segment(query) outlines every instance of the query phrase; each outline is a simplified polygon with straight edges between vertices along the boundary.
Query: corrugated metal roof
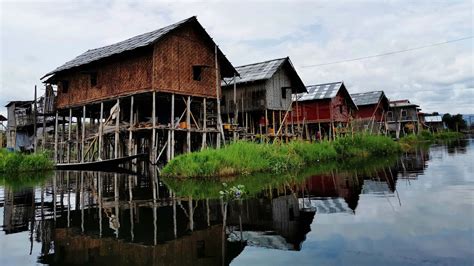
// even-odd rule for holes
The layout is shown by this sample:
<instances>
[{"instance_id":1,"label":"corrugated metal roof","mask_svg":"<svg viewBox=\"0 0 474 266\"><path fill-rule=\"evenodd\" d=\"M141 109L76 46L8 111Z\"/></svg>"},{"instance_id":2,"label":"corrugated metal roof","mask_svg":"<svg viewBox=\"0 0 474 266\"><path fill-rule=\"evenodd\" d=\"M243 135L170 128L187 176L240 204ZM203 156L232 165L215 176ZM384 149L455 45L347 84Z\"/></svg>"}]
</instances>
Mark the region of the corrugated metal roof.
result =
<instances>
[{"instance_id":1,"label":"corrugated metal roof","mask_svg":"<svg viewBox=\"0 0 474 266\"><path fill-rule=\"evenodd\" d=\"M239 66L235 68L240 75L240 77L236 77L236 84L242 83L251 82L270 79L284 62L288 58L280 58L276 59L257 63L247 65ZM223 86L232 83L232 78L226 78L222 84Z\"/></svg>"},{"instance_id":2,"label":"corrugated metal roof","mask_svg":"<svg viewBox=\"0 0 474 266\"><path fill-rule=\"evenodd\" d=\"M329 99L334 98L337 94L339 90L342 86L344 82L333 82L335 83L330 83L307 86L307 88L306 86L308 93L303 93L299 94L294 97L294 100L298 99L298 101L307 101L312 100Z\"/></svg>"},{"instance_id":3,"label":"corrugated metal roof","mask_svg":"<svg viewBox=\"0 0 474 266\"><path fill-rule=\"evenodd\" d=\"M433 116L425 116L424 121L425 119L425 122L431 123L442 122L442 117L439 115L433 115L435 116L431 115Z\"/></svg>"},{"instance_id":4,"label":"corrugated metal roof","mask_svg":"<svg viewBox=\"0 0 474 266\"><path fill-rule=\"evenodd\" d=\"M402 107L418 107L420 106L409 102L409 100L397 100L395 101L390 101L390 106L391 108Z\"/></svg>"},{"instance_id":5,"label":"corrugated metal roof","mask_svg":"<svg viewBox=\"0 0 474 266\"><path fill-rule=\"evenodd\" d=\"M172 30L177 28L183 24L196 18L192 17L160 29L150 32L139 35L117 43L110 45L86 51L72 60L67 62L61 66L52 71L48 73L43 77L45 77L55 73L75 67L87 64L113 55L118 54L138 48L147 46L159 39L165 35Z\"/></svg>"},{"instance_id":6,"label":"corrugated metal roof","mask_svg":"<svg viewBox=\"0 0 474 266\"><path fill-rule=\"evenodd\" d=\"M383 91L374 91L370 92L358 93L350 94L354 102L357 106L367 105L378 104L380 99L383 95Z\"/></svg>"}]
</instances>

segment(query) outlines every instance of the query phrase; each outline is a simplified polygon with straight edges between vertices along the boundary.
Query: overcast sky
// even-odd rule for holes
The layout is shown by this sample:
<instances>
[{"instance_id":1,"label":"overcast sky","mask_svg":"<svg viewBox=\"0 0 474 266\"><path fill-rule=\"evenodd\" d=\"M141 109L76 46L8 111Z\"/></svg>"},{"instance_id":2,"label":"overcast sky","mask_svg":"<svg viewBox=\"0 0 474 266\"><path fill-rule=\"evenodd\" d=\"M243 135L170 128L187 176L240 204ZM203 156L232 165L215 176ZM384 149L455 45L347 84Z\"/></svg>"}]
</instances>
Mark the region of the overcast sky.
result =
<instances>
[{"instance_id":1,"label":"overcast sky","mask_svg":"<svg viewBox=\"0 0 474 266\"><path fill-rule=\"evenodd\" d=\"M0 46L1 52L0 73L0 113L5 113L4 105L10 100L26 100L32 98L35 83L43 88L39 78L51 70L89 49L100 47L146 32L154 30L186 18L195 15L235 66L289 56L306 85L330 82L343 80L351 93L383 89L391 100L407 98L420 105L425 112L474 113L473 39L388 56L317 67L306 66L349 59L416 47L470 36L474 35L473 5L472 1L383 1L313 1L278 2L274 1L249 2L241 1L177 3L173 2L79 1L0 1Z\"/></svg>"}]
</instances>

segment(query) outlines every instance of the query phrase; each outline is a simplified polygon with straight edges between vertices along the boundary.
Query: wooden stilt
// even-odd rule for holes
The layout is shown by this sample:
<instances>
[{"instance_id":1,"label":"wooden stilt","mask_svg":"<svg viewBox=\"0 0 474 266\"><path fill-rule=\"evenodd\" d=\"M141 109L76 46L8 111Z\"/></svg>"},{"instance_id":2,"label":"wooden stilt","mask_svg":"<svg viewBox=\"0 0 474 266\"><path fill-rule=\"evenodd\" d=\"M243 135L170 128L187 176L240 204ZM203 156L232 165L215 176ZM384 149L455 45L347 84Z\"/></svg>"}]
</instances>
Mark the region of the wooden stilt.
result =
<instances>
[{"instance_id":1,"label":"wooden stilt","mask_svg":"<svg viewBox=\"0 0 474 266\"><path fill-rule=\"evenodd\" d=\"M115 127L114 142L114 157L116 160L119 156L118 150L119 138L119 132L120 114L120 100L118 99L117 98L118 112L116 115Z\"/></svg>"},{"instance_id":2,"label":"wooden stilt","mask_svg":"<svg viewBox=\"0 0 474 266\"><path fill-rule=\"evenodd\" d=\"M216 90L217 111L217 125L219 133L217 144L217 148L220 148L220 141L221 137L225 146L225 142L224 135L222 121L221 113L220 98L220 82L218 64L217 49L217 45L215 45L215 68L216 84L215 82Z\"/></svg>"},{"instance_id":3,"label":"wooden stilt","mask_svg":"<svg viewBox=\"0 0 474 266\"><path fill-rule=\"evenodd\" d=\"M238 109L236 91L236 76L234 72L233 81L233 93L234 111L234 120L233 124L238 124ZM235 129L233 131L233 140L236 141L237 139L237 133Z\"/></svg>"},{"instance_id":4,"label":"wooden stilt","mask_svg":"<svg viewBox=\"0 0 474 266\"><path fill-rule=\"evenodd\" d=\"M203 131L202 140L202 144L201 148L202 150L206 148L207 142L207 102L206 98L203 98Z\"/></svg>"},{"instance_id":5,"label":"wooden stilt","mask_svg":"<svg viewBox=\"0 0 474 266\"><path fill-rule=\"evenodd\" d=\"M277 133L276 132L276 123L275 116L275 112L274 110L270 111L272 112L272 126L273 134Z\"/></svg>"},{"instance_id":6,"label":"wooden stilt","mask_svg":"<svg viewBox=\"0 0 474 266\"><path fill-rule=\"evenodd\" d=\"M100 104L100 109L99 128L99 133L98 152L98 159L99 161L103 159L104 158L103 153L103 118L104 104L102 101Z\"/></svg>"},{"instance_id":7,"label":"wooden stilt","mask_svg":"<svg viewBox=\"0 0 474 266\"><path fill-rule=\"evenodd\" d=\"M268 134L268 111L269 110L265 109L265 134Z\"/></svg>"},{"instance_id":8,"label":"wooden stilt","mask_svg":"<svg viewBox=\"0 0 474 266\"><path fill-rule=\"evenodd\" d=\"M152 97L152 135L150 147L151 152L150 154L151 158L151 162L154 162L156 158L156 92L154 91L153 90Z\"/></svg>"},{"instance_id":9,"label":"wooden stilt","mask_svg":"<svg viewBox=\"0 0 474 266\"><path fill-rule=\"evenodd\" d=\"M191 97L189 96L187 97L186 106L186 126L187 130L186 135L186 140L187 152L190 153L191 151L191 109Z\"/></svg>"},{"instance_id":10,"label":"wooden stilt","mask_svg":"<svg viewBox=\"0 0 474 266\"><path fill-rule=\"evenodd\" d=\"M175 96L174 92L171 96L171 135L171 140L170 144L171 150L171 159L173 159L175 154L174 150L175 144L175 129L175 116Z\"/></svg>"},{"instance_id":11,"label":"wooden stilt","mask_svg":"<svg viewBox=\"0 0 474 266\"><path fill-rule=\"evenodd\" d=\"M73 109L69 108L69 112L68 127L68 132L67 149L67 153L66 158L67 156L67 161L69 164L70 160L71 139L72 129L72 110Z\"/></svg>"},{"instance_id":12,"label":"wooden stilt","mask_svg":"<svg viewBox=\"0 0 474 266\"><path fill-rule=\"evenodd\" d=\"M61 148L60 157L60 161L64 163L65 161L65 148L66 150L65 143L65 134L66 130L65 128L66 122L65 124L66 119L65 116L62 116L62 124L61 137L61 141L60 150Z\"/></svg>"},{"instance_id":13,"label":"wooden stilt","mask_svg":"<svg viewBox=\"0 0 474 266\"><path fill-rule=\"evenodd\" d=\"M56 111L55 120L54 138L54 160L57 164L58 160L58 111Z\"/></svg>"},{"instance_id":14,"label":"wooden stilt","mask_svg":"<svg viewBox=\"0 0 474 266\"><path fill-rule=\"evenodd\" d=\"M85 129L86 121L85 123L86 117L86 107L84 104L83 109L83 115L81 127L82 131L81 140L81 162L84 162L84 158L85 140Z\"/></svg>"},{"instance_id":15,"label":"wooden stilt","mask_svg":"<svg viewBox=\"0 0 474 266\"><path fill-rule=\"evenodd\" d=\"M130 120L129 131L128 148L128 156L130 156L132 155L133 147L132 142L133 134L132 130L134 126L133 116L134 100L134 96L131 96L130 111Z\"/></svg>"},{"instance_id":16,"label":"wooden stilt","mask_svg":"<svg viewBox=\"0 0 474 266\"><path fill-rule=\"evenodd\" d=\"M34 134L34 151L36 154L37 150L37 145L38 141L37 134L37 87L35 84L34 95L34 112L33 110L34 118L34 126L33 130ZM44 114L44 111L43 112Z\"/></svg>"}]
</instances>

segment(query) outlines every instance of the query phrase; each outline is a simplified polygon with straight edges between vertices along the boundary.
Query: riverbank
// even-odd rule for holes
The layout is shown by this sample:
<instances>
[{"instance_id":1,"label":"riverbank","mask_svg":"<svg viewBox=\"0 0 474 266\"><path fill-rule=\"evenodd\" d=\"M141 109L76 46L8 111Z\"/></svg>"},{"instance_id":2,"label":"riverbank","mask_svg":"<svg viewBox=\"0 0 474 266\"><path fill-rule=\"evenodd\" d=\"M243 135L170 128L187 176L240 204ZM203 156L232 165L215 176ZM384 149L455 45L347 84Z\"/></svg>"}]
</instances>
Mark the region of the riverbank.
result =
<instances>
[{"instance_id":1,"label":"riverbank","mask_svg":"<svg viewBox=\"0 0 474 266\"><path fill-rule=\"evenodd\" d=\"M44 171L53 169L54 165L52 161L49 158L48 154L45 152L36 153L32 154L24 154L22 153L9 151L5 149L0 149L0 173L12 173L27 172Z\"/></svg>"},{"instance_id":2,"label":"riverbank","mask_svg":"<svg viewBox=\"0 0 474 266\"><path fill-rule=\"evenodd\" d=\"M417 145L421 143L432 143L442 141L448 141L463 138L464 134L459 132L445 131L433 133L428 131L423 131L416 135L413 134L400 138L399 142L404 150L410 149L413 145Z\"/></svg>"},{"instance_id":3,"label":"riverbank","mask_svg":"<svg viewBox=\"0 0 474 266\"><path fill-rule=\"evenodd\" d=\"M354 136L343 137L331 142L326 141L315 143L311 143L300 141L295 141L285 144L260 144L242 141L231 144L221 149L209 149L199 152L181 155L170 161L162 170L162 174L169 177L190 178L223 177L227 176L244 175L260 172L282 173L303 168L305 166L317 164L325 162L355 158L363 158L395 154L401 151L400 145L388 137L371 135L356 135Z\"/></svg>"}]
</instances>

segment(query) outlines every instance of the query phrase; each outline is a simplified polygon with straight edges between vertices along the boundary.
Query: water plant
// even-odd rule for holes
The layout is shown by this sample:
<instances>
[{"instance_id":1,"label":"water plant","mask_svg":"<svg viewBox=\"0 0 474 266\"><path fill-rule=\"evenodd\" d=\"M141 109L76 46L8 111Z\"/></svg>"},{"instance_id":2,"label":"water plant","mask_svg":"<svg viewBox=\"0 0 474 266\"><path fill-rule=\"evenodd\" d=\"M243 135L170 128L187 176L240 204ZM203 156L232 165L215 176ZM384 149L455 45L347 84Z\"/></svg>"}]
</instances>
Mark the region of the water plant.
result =
<instances>
[{"instance_id":1,"label":"water plant","mask_svg":"<svg viewBox=\"0 0 474 266\"><path fill-rule=\"evenodd\" d=\"M0 149L0 173L6 173L29 172L40 171L44 170L48 170L53 168L53 162L49 158L49 154L46 152L42 152L30 154L25 154L4 149Z\"/></svg>"}]
</instances>

